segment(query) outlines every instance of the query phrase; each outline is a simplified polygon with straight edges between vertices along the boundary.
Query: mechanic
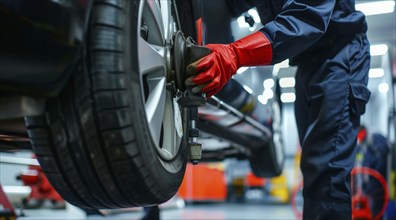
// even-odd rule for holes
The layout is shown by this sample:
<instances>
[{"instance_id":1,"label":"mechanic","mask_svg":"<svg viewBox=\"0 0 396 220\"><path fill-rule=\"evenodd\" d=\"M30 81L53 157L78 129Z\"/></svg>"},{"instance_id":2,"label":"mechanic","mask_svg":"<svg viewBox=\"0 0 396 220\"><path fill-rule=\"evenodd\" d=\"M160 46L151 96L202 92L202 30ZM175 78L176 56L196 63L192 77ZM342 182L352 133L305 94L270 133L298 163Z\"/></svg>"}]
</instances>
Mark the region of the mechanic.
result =
<instances>
[{"instance_id":1,"label":"mechanic","mask_svg":"<svg viewBox=\"0 0 396 220\"><path fill-rule=\"evenodd\" d=\"M335 219L344 220L352 218L350 173L354 165L357 142L357 134L360 122L360 115L364 113L370 92L367 88L368 76L370 65L369 43L366 36L367 26L364 14L355 10L355 0L299 0L227 0L233 15L237 16L254 6L258 9L264 27L258 31L230 44L215 44L207 45L213 52L188 66L186 85L191 86L194 93L205 93L209 97L219 92L235 73L239 67L246 66L273 65L289 58L290 64L298 67L296 75L296 90L295 113L299 138L302 148L301 168L304 179L303 195L304 199L303 219Z\"/></svg>"}]
</instances>

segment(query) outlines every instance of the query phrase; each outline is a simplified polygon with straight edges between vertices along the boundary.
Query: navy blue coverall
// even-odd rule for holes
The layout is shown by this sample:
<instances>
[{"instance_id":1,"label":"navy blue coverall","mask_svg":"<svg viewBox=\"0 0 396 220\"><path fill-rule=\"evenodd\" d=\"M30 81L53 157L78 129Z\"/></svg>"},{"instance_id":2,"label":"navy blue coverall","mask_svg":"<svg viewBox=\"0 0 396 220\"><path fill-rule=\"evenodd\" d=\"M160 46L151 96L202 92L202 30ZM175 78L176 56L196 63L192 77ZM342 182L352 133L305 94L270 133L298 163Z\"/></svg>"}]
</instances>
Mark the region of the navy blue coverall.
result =
<instances>
[{"instance_id":1,"label":"navy blue coverall","mask_svg":"<svg viewBox=\"0 0 396 220\"><path fill-rule=\"evenodd\" d=\"M357 147L357 134L360 122L360 117L364 112L370 93L367 87L370 64L369 43L366 36L367 26L364 14L355 10L355 0L248 0L244 1L227 0L232 13L237 16L251 7L256 6L264 26L260 31L264 33L272 44L273 48L273 65L290 57L290 63L299 66L296 75L296 90L295 113L300 143L302 147L301 169L303 174L304 182L303 196L304 200L303 219L312 219L346 220L352 218L350 173L354 165Z\"/></svg>"}]
</instances>

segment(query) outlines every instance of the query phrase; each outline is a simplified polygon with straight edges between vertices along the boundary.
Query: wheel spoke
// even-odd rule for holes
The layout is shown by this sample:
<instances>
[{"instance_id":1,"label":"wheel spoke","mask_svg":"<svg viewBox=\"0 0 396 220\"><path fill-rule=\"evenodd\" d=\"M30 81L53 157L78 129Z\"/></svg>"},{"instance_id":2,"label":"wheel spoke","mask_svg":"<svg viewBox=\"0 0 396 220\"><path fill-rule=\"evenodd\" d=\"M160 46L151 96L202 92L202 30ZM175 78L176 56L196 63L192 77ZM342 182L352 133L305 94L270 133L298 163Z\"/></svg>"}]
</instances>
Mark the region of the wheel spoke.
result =
<instances>
[{"instance_id":1,"label":"wheel spoke","mask_svg":"<svg viewBox=\"0 0 396 220\"><path fill-rule=\"evenodd\" d=\"M149 88L149 94L145 105L147 117L150 129L150 130L157 145L159 144L161 133L162 124L164 115L165 101L166 91L165 93L166 86L165 88L166 81L165 77L162 76L162 74L152 74L147 77L146 81Z\"/></svg>"},{"instance_id":2,"label":"wheel spoke","mask_svg":"<svg viewBox=\"0 0 396 220\"><path fill-rule=\"evenodd\" d=\"M163 20L164 34L165 40L167 41L169 40L171 36L171 32L173 31L171 19L171 1L167 0L161 0L160 2L161 6L162 22Z\"/></svg>"},{"instance_id":3,"label":"wheel spoke","mask_svg":"<svg viewBox=\"0 0 396 220\"><path fill-rule=\"evenodd\" d=\"M157 45L162 46L166 45L164 40L166 35L165 36L164 27L164 22L162 13L160 5L161 4L159 1L149 0L145 2L144 15L144 21L145 23L148 27L148 41L149 43Z\"/></svg>"},{"instance_id":4,"label":"wheel spoke","mask_svg":"<svg viewBox=\"0 0 396 220\"><path fill-rule=\"evenodd\" d=\"M163 143L162 150L169 154L170 155L175 155L176 148L174 147L177 143L176 138L176 134L174 117L173 113L174 111L173 107L172 98L169 91L168 93L167 91L164 118L163 122L165 127L173 128L171 129L164 129L163 138Z\"/></svg>"},{"instance_id":5,"label":"wheel spoke","mask_svg":"<svg viewBox=\"0 0 396 220\"><path fill-rule=\"evenodd\" d=\"M146 114L151 136L156 146L158 152L161 157L166 160L172 160L177 153L181 142L180 131L176 130L175 125L175 116L173 98L172 92L167 90L166 85L171 82L167 82L167 71L169 71L169 48L172 36L176 28L171 11L171 1L167 0L144 0L142 14L140 25L140 33L138 37L138 47L139 73Z\"/></svg>"},{"instance_id":6,"label":"wheel spoke","mask_svg":"<svg viewBox=\"0 0 396 220\"><path fill-rule=\"evenodd\" d=\"M142 38L140 36L139 41L139 63L140 71L141 75L149 74L151 72L158 69L162 69L165 71L166 67L165 54L165 48L156 46L150 44Z\"/></svg>"}]
</instances>

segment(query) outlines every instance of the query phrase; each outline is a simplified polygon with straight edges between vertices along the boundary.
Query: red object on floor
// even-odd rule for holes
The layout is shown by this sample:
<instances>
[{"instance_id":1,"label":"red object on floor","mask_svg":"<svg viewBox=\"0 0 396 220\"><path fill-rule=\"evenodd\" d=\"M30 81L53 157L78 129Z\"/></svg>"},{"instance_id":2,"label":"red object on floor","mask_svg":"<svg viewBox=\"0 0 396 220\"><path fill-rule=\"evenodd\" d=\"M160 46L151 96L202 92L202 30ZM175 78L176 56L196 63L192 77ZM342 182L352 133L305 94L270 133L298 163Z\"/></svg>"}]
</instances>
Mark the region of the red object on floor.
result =
<instances>
[{"instance_id":1,"label":"red object on floor","mask_svg":"<svg viewBox=\"0 0 396 220\"><path fill-rule=\"evenodd\" d=\"M382 188L383 192L383 198L371 198L370 195L365 195L361 186L358 185L356 189L354 189L354 185L352 181L352 192L357 191L352 197L352 220L363 220L367 219L372 220L379 220L384 214L386 210L388 203L389 197L389 193L386 181L384 177L377 171L373 169L366 167L355 167L350 174L353 176L357 176L359 175L366 178L369 176L377 180L380 184ZM383 204L381 210L374 216L371 210L370 205L370 199L382 199Z\"/></svg>"},{"instance_id":2,"label":"red object on floor","mask_svg":"<svg viewBox=\"0 0 396 220\"><path fill-rule=\"evenodd\" d=\"M214 168L203 163L199 163L201 164L195 165L187 164L187 166L184 178L178 192L179 197L187 201L225 201L227 196L227 190L225 176L224 171L220 169Z\"/></svg>"},{"instance_id":3,"label":"red object on floor","mask_svg":"<svg viewBox=\"0 0 396 220\"><path fill-rule=\"evenodd\" d=\"M2 209L0 209L0 219L7 219L5 220L12 219L16 219L15 211L14 208L9 200L2 187L0 183L0 204L2 207Z\"/></svg>"},{"instance_id":4,"label":"red object on floor","mask_svg":"<svg viewBox=\"0 0 396 220\"><path fill-rule=\"evenodd\" d=\"M31 188L31 192L28 197L27 200L50 200L56 202L64 202L63 198L57 193L43 172L40 166L31 165L30 164L29 169L25 170L22 171L19 177L25 186L30 186Z\"/></svg>"},{"instance_id":5,"label":"red object on floor","mask_svg":"<svg viewBox=\"0 0 396 220\"><path fill-rule=\"evenodd\" d=\"M249 187L254 187L252 188L256 187L259 188L264 186L266 182L267 181L263 178L258 177L256 176L251 172L250 172L246 175L245 184Z\"/></svg>"},{"instance_id":6,"label":"red object on floor","mask_svg":"<svg viewBox=\"0 0 396 220\"><path fill-rule=\"evenodd\" d=\"M354 195L352 199L353 219L366 220L371 220L372 218L372 214L370 208L369 202L369 198L362 193L357 193L359 194Z\"/></svg>"}]
</instances>

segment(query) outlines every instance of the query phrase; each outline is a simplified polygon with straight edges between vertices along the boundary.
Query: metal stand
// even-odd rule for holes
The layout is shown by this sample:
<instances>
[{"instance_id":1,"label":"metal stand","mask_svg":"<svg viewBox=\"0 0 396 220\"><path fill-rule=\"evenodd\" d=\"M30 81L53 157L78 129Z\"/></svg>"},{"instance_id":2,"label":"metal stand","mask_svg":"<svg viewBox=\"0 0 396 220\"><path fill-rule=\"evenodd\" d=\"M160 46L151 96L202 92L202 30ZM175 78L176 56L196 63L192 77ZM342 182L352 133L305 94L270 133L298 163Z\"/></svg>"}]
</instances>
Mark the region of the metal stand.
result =
<instances>
[{"instance_id":1,"label":"metal stand","mask_svg":"<svg viewBox=\"0 0 396 220\"><path fill-rule=\"evenodd\" d=\"M14 208L3 190L3 189L0 182L0 219L3 220L15 220L16 218L16 216Z\"/></svg>"},{"instance_id":2,"label":"metal stand","mask_svg":"<svg viewBox=\"0 0 396 220\"><path fill-rule=\"evenodd\" d=\"M197 44L190 38L185 38L182 32L178 31L174 36L173 55L173 60L175 72L174 77L175 77L176 87L183 93L183 97L178 100L178 104L183 107L185 112L187 113L188 121L185 128L188 141L189 153L189 159L194 165L200 163L202 152L202 145L196 142L199 135L199 131L196 126L196 123L198 119L198 107L205 106L206 100L204 95L197 95L192 93L190 88L186 88L185 84L186 76L185 70L187 65L211 53L211 49L195 45Z\"/></svg>"}]
</instances>

